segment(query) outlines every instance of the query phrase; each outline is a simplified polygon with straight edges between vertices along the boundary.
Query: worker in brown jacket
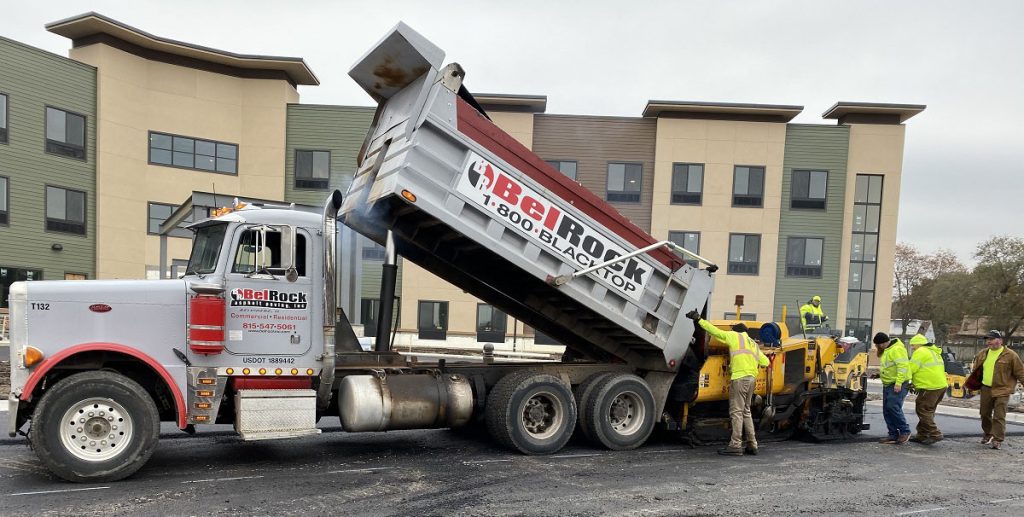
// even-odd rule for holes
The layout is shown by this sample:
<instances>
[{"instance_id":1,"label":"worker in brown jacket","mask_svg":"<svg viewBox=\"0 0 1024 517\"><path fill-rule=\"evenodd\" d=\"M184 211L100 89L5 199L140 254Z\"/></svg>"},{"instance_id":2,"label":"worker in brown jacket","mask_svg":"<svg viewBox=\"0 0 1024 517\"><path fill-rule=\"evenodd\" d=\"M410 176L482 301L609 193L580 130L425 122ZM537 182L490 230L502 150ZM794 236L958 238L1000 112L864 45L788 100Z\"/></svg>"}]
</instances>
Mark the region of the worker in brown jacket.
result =
<instances>
[{"instance_id":1,"label":"worker in brown jacket","mask_svg":"<svg viewBox=\"0 0 1024 517\"><path fill-rule=\"evenodd\" d=\"M984 435L981 444L990 445L992 449L999 449L1005 438L1005 419L1009 397L1015 390L1018 382L1024 383L1024 364L1018 354L1003 345L1003 336L1000 331L991 330L985 334L986 348L979 352L974 359L973 369L982 368L982 381L980 413Z\"/></svg>"}]
</instances>

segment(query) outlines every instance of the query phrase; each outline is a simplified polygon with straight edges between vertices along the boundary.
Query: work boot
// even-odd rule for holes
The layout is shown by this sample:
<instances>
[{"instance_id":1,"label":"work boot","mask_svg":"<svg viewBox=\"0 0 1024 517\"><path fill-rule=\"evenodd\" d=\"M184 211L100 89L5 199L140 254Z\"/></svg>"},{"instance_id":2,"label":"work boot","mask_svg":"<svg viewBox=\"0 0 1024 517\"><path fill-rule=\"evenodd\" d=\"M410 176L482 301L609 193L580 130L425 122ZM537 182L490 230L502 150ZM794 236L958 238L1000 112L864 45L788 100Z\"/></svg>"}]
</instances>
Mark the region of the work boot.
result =
<instances>
[{"instance_id":1,"label":"work boot","mask_svg":"<svg viewBox=\"0 0 1024 517\"><path fill-rule=\"evenodd\" d=\"M727 447L722 449L718 450L718 454L722 455L731 456L742 456L744 452L743 449L736 447L737 448L731 447Z\"/></svg>"},{"instance_id":2,"label":"work boot","mask_svg":"<svg viewBox=\"0 0 1024 517\"><path fill-rule=\"evenodd\" d=\"M912 435L914 436L909 437L908 441L918 443L923 443L924 439L917 435Z\"/></svg>"},{"instance_id":3,"label":"work boot","mask_svg":"<svg viewBox=\"0 0 1024 517\"><path fill-rule=\"evenodd\" d=\"M985 435L980 442L980 444L985 445L991 445L994 439L994 436L990 435Z\"/></svg>"},{"instance_id":4,"label":"work boot","mask_svg":"<svg viewBox=\"0 0 1024 517\"><path fill-rule=\"evenodd\" d=\"M938 441L938 440L928 437L930 438L925 438L918 441L918 443L920 443L924 445L932 445Z\"/></svg>"},{"instance_id":5,"label":"work boot","mask_svg":"<svg viewBox=\"0 0 1024 517\"><path fill-rule=\"evenodd\" d=\"M934 443L944 440L944 436L940 434L939 435L933 436L929 439Z\"/></svg>"},{"instance_id":6,"label":"work boot","mask_svg":"<svg viewBox=\"0 0 1024 517\"><path fill-rule=\"evenodd\" d=\"M995 450L1000 450L1002 442L997 440L993 439L991 443L991 448Z\"/></svg>"},{"instance_id":7,"label":"work boot","mask_svg":"<svg viewBox=\"0 0 1024 517\"><path fill-rule=\"evenodd\" d=\"M878 443L883 444L897 444L898 442L896 438L889 437L885 437L887 438L880 439Z\"/></svg>"},{"instance_id":8,"label":"work boot","mask_svg":"<svg viewBox=\"0 0 1024 517\"><path fill-rule=\"evenodd\" d=\"M758 453L758 448L756 447L748 446L743 450L744 454L749 455L756 456Z\"/></svg>"},{"instance_id":9,"label":"work boot","mask_svg":"<svg viewBox=\"0 0 1024 517\"><path fill-rule=\"evenodd\" d=\"M910 434L901 434L897 439L896 445L900 445L904 444L909 441L910 437Z\"/></svg>"}]
</instances>

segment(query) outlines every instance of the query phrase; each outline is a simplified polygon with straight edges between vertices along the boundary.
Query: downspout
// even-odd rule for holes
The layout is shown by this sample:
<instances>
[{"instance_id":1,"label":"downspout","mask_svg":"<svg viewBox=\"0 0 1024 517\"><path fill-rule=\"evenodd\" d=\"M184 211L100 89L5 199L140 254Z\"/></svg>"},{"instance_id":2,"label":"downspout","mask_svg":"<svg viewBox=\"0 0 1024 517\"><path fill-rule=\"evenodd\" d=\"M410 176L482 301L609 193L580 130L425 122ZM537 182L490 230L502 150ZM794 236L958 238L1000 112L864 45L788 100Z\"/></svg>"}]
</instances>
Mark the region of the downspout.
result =
<instances>
[{"instance_id":1,"label":"downspout","mask_svg":"<svg viewBox=\"0 0 1024 517\"><path fill-rule=\"evenodd\" d=\"M322 369L320 375L320 382L317 392L317 406L318 414L323 414L330 404L335 373L335 367L336 299L336 259L335 254L337 242L337 215L342 203L342 195L340 191L334 190L326 202L324 207L321 230L323 239L323 318L322 322L323 338Z\"/></svg>"}]
</instances>

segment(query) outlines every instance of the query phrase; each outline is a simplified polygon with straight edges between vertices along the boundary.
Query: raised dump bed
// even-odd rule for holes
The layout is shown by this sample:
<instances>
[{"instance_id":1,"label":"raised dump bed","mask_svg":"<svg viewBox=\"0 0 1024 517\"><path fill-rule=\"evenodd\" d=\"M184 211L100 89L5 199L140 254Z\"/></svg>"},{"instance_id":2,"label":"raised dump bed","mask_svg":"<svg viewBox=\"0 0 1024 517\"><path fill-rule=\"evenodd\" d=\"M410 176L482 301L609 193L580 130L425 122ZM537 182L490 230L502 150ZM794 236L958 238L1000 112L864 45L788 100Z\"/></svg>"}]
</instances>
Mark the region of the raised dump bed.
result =
<instances>
[{"instance_id":1,"label":"raised dump bed","mask_svg":"<svg viewBox=\"0 0 1024 517\"><path fill-rule=\"evenodd\" d=\"M349 74L380 104L359 157L359 166L340 212L346 224L381 244L391 229L398 254L567 345L567 359L624 362L646 370L675 371L694 336L694 323L683 315L691 309L704 310L713 286L714 266L704 269L693 267L588 190L550 167L546 162L492 123L462 85L463 71L457 63L442 67L444 52L404 24L399 24L352 68ZM566 282L571 274L617 258L615 262Z\"/></svg>"}]
</instances>

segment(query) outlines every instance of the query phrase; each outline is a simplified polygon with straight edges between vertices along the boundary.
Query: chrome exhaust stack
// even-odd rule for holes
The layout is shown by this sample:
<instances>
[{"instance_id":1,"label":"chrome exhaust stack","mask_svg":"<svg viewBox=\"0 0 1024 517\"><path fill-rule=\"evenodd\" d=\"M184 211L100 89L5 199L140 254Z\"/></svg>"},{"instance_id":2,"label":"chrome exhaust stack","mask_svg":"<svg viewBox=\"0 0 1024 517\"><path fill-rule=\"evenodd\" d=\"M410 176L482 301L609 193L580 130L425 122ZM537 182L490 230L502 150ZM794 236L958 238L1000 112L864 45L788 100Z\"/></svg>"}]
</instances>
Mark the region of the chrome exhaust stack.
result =
<instances>
[{"instance_id":1,"label":"chrome exhaust stack","mask_svg":"<svg viewBox=\"0 0 1024 517\"><path fill-rule=\"evenodd\" d=\"M317 410L321 415L330 404L335 373L335 347L337 316L336 279L337 214L342 204L343 198L340 191L334 190L326 202L323 211L322 225L323 247L323 338L324 348L321 356L322 366L320 377L320 384L317 391Z\"/></svg>"}]
</instances>

